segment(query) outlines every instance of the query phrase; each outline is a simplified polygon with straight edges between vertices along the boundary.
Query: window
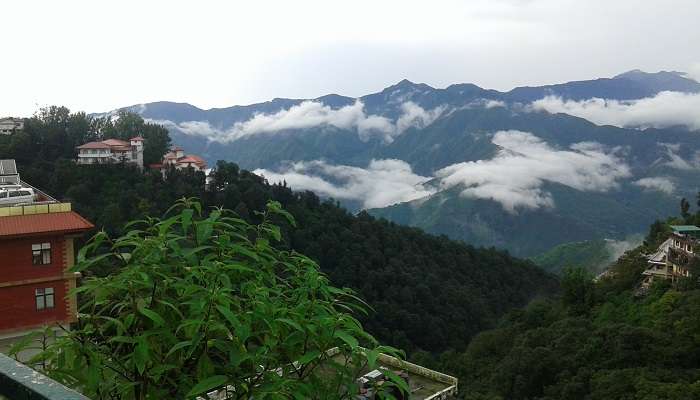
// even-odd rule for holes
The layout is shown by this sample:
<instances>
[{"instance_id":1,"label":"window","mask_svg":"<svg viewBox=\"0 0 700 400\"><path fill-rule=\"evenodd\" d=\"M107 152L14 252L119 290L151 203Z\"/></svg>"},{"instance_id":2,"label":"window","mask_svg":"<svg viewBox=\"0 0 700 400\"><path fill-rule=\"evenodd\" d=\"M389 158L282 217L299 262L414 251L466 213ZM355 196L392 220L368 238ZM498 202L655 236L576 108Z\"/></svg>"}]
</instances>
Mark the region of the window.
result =
<instances>
[{"instance_id":1,"label":"window","mask_svg":"<svg viewBox=\"0 0 700 400\"><path fill-rule=\"evenodd\" d=\"M51 243L42 243L40 244L32 244L32 255L33 265L46 265L51 263Z\"/></svg>"},{"instance_id":2,"label":"window","mask_svg":"<svg viewBox=\"0 0 700 400\"><path fill-rule=\"evenodd\" d=\"M43 288L39 289L35 289L36 310L50 309L54 308L55 303L54 300L54 288Z\"/></svg>"}]
</instances>

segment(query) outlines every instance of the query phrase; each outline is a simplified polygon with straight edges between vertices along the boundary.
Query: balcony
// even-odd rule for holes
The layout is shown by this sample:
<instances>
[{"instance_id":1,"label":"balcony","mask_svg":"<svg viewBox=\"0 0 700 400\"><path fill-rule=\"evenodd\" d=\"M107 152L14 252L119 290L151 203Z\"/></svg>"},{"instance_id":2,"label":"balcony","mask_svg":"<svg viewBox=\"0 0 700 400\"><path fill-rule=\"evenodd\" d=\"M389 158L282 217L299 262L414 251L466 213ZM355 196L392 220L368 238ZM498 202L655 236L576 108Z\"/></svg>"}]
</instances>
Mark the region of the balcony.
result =
<instances>
[{"instance_id":1,"label":"balcony","mask_svg":"<svg viewBox=\"0 0 700 400\"><path fill-rule=\"evenodd\" d=\"M0 400L89 400L88 398L76 392L30 368L0 353Z\"/></svg>"}]
</instances>

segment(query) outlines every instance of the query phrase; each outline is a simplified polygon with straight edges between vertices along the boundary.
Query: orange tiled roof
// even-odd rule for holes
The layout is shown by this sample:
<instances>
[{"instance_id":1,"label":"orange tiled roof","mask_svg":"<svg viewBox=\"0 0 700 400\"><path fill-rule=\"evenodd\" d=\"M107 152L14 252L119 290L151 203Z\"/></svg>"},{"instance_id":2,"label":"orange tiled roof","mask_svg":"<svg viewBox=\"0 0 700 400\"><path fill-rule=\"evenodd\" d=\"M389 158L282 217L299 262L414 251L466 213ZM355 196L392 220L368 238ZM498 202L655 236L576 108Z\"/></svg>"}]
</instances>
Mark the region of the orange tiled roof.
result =
<instances>
[{"instance_id":1,"label":"orange tiled roof","mask_svg":"<svg viewBox=\"0 0 700 400\"><path fill-rule=\"evenodd\" d=\"M79 149L99 149L107 148L111 147L107 144L103 142L89 142L77 147Z\"/></svg>"},{"instance_id":2,"label":"orange tiled roof","mask_svg":"<svg viewBox=\"0 0 700 400\"><path fill-rule=\"evenodd\" d=\"M66 232L79 233L94 228L94 225L73 211L68 212L64 212L41 214L0 217L0 239L10 237L47 233L53 233Z\"/></svg>"},{"instance_id":3,"label":"orange tiled roof","mask_svg":"<svg viewBox=\"0 0 700 400\"><path fill-rule=\"evenodd\" d=\"M184 164L189 163L197 165L198 167L203 169L206 168L206 163L201 157L194 155L188 155L186 156L178 159L177 162L179 164Z\"/></svg>"},{"instance_id":4,"label":"orange tiled roof","mask_svg":"<svg viewBox=\"0 0 700 400\"><path fill-rule=\"evenodd\" d=\"M101 142L110 146L125 146L130 147L130 143L122 140L116 139L108 139Z\"/></svg>"}]
</instances>

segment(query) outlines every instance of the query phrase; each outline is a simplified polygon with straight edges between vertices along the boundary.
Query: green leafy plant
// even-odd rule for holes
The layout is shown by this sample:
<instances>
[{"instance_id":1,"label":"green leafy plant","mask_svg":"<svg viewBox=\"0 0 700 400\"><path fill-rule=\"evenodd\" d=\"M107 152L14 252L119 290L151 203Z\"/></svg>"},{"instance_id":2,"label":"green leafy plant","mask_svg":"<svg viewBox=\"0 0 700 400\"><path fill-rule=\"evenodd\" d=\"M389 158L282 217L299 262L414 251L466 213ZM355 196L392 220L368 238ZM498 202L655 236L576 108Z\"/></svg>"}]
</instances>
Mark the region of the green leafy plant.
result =
<instances>
[{"instance_id":1,"label":"green leafy plant","mask_svg":"<svg viewBox=\"0 0 700 400\"><path fill-rule=\"evenodd\" d=\"M364 369L375 367L378 352L400 355L395 349L378 345L353 315L366 312L368 306L350 290L333 287L312 260L298 253L278 250L272 245L281 238L280 229L271 221L282 217L294 226L294 219L278 203L269 202L259 225L251 225L227 210L215 209L207 213L197 201L183 199L170 209L165 219L148 218L130 223L126 234L113 240L104 232L96 234L80 251L75 269L80 271L111 263L116 272L105 277L88 278L77 290L82 300L78 326L56 341L31 362L43 362L47 374L95 399L142 399L193 398L217 389L231 399L268 398L328 399L351 398L357 393L356 379ZM393 376L391 384L406 391L405 381Z\"/></svg>"}]
</instances>

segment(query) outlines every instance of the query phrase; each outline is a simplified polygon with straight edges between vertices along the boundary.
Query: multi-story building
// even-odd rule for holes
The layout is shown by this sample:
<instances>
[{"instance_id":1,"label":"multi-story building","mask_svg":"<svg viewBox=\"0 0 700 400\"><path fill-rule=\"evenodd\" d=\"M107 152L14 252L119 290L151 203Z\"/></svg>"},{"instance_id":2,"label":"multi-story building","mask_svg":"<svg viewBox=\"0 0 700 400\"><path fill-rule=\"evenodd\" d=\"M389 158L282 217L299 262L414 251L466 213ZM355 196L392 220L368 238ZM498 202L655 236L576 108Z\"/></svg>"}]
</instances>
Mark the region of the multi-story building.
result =
<instances>
[{"instance_id":1,"label":"multi-story building","mask_svg":"<svg viewBox=\"0 0 700 400\"><path fill-rule=\"evenodd\" d=\"M143 168L143 161L144 139L139 136L131 138L128 142L117 139L108 139L103 141L89 142L77 147L78 153L77 164L99 164L123 162L136 164L139 168Z\"/></svg>"},{"instance_id":2,"label":"multi-story building","mask_svg":"<svg viewBox=\"0 0 700 400\"><path fill-rule=\"evenodd\" d=\"M660 245L656 252L647 257L649 266L643 273L645 278L642 284L642 288L648 288L655 280L659 279L670 280L674 282L681 278L691 276L690 267L690 262L699 254L696 252L700 250L700 227L689 225L675 225L670 227L673 231L670 237Z\"/></svg>"},{"instance_id":3,"label":"multi-story building","mask_svg":"<svg viewBox=\"0 0 700 400\"><path fill-rule=\"evenodd\" d=\"M164 175L168 168L173 168L179 170L190 168L192 168L196 171L204 171L208 168L205 160L198 156L190 154L186 155L183 148L175 145L171 150L163 156L163 160L161 164L153 164L149 167L153 169L161 170Z\"/></svg>"},{"instance_id":4,"label":"multi-story building","mask_svg":"<svg viewBox=\"0 0 700 400\"><path fill-rule=\"evenodd\" d=\"M0 118L0 135L10 135L16 132L24 129L24 120L19 118L8 117L6 118Z\"/></svg>"},{"instance_id":5,"label":"multi-story building","mask_svg":"<svg viewBox=\"0 0 700 400\"><path fill-rule=\"evenodd\" d=\"M0 191L14 191L17 185L34 194L31 199L17 199L18 203L0 203L0 352L7 351L13 342L31 332L46 327L66 326L77 319L77 305L75 295L68 292L75 287L79 274L68 271L74 265L74 240L95 226L72 210L70 203L61 203L21 180L15 170L9 167L14 165L14 160L0 160L0 165L4 166L0 172L0 182L13 182L0 187Z\"/></svg>"}]
</instances>

